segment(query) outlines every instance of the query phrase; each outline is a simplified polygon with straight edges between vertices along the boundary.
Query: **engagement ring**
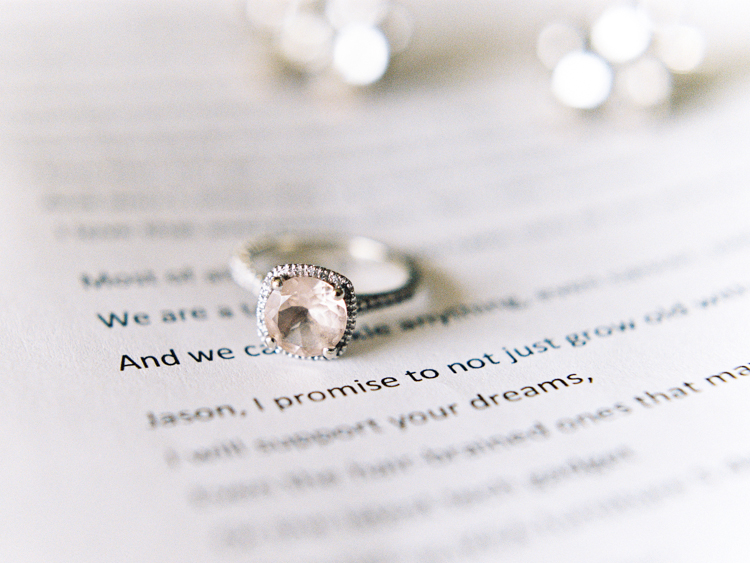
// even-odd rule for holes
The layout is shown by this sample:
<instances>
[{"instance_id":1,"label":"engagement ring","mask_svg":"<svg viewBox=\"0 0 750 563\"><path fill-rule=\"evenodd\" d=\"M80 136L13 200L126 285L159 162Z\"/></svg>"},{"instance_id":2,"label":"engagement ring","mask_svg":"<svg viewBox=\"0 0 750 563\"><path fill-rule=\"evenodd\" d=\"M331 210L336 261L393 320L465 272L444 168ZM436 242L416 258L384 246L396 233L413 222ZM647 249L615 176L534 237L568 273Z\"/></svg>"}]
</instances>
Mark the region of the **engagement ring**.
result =
<instances>
[{"instance_id":1,"label":"engagement ring","mask_svg":"<svg viewBox=\"0 0 750 563\"><path fill-rule=\"evenodd\" d=\"M315 360L335 358L342 355L353 335L357 314L399 303L413 296L419 281L419 272L415 261L407 255L394 251L384 244L364 237L343 237L314 238L301 235L286 234L247 241L233 257L230 264L233 278L240 285L258 295L257 314L258 334L265 347L294 357ZM317 263L323 263L349 274L366 289L357 295L349 278Z\"/></svg>"}]
</instances>

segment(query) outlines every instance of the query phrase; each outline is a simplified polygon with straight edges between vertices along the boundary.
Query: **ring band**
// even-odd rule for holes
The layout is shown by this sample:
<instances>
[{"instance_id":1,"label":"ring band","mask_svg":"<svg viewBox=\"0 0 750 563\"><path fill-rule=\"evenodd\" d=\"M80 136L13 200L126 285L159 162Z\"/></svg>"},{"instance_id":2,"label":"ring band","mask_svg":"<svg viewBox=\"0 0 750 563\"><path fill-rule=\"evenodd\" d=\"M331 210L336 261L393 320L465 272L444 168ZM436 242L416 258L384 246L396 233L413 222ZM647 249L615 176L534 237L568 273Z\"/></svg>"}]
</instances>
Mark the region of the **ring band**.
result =
<instances>
[{"instance_id":1,"label":"ring band","mask_svg":"<svg viewBox=\"0 0 750 563\"><path fill-rule=\"evenodd\" d=\"M258 333L265 347L294 357L317 360L335 358L343 354L353 335L357 314L403 302L413 296L419 282L419 271L415 261L408 255L394 251L384 244L364 237L341 237L313 238L290 234L260 238L246 242L232 258L230 268L235 281L258 296L257 315ZM384 267L393 278L394 271L399 282L380 290L355 294L352 282L345 276L333 270L310 263L310 258L325 258L346 268L355 266Z\"/></svg>"}]
</instances>

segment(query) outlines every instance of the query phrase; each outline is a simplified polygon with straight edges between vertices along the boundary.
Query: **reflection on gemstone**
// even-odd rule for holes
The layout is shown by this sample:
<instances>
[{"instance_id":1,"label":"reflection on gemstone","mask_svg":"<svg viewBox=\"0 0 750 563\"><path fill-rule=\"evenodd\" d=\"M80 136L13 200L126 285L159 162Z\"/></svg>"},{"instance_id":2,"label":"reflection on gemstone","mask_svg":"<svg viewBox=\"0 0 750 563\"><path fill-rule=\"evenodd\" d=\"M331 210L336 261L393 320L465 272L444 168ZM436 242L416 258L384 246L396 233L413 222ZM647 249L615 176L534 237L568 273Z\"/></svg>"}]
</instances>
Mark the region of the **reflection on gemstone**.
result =
<instances>
[{"instance_id":1,"label":"reflection on gemstone","mask_svg":"<svg viewBox=\"0 0 750 563\"><path fill-rule=\"evenodd\" d=\"M281 288L271 291L267 299L264 311L264 319L269 336L274 339L279 347L289 353L305 357L322 356L326 348L335 348L345 333L347 321L347 311L344 299L335 297L335 286L313 277L300 276L284 280Z\"/></svg>"}]
</instances>

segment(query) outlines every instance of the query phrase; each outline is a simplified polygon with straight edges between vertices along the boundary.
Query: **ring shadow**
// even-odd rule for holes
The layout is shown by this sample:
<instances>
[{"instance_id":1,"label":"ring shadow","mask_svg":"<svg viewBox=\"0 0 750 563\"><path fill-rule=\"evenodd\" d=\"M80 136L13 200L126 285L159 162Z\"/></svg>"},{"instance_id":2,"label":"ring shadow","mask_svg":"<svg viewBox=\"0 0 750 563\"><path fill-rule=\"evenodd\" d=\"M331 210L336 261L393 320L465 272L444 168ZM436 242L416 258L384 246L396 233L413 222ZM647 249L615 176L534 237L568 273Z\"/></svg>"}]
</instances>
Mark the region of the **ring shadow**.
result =
<instances>
[{"instance_id":1,"label":"ring shadow","mask_svg":"<svg viewBox=\"0 0 750 563\"><path fill-rule=\"evenodd\" d=\"M455 281L437 268L426 262L420 260L420 287L414 297L405 303L390 307L365 316L358 316L354 336L348 347L345 357L361 357L375 352L395 338L399 338L400 332L398 328L400 320L438 310L442 310L461 301L462 293ZM389 327L384 332L383 326Z\"/></svg>"}]
</instances>

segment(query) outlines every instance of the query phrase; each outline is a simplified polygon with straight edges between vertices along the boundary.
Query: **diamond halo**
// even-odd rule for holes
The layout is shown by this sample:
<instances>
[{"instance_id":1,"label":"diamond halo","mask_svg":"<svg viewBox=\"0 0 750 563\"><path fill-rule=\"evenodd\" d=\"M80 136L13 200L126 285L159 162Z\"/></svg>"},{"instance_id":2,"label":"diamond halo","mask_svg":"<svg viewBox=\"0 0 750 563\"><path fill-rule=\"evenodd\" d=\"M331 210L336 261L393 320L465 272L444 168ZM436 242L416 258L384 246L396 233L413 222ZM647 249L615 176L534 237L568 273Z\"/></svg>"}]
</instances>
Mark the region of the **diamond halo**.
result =
<instances>
[{"instance_id":1,"label":"diamond halo","mask_svg":"<svg viewBox=\"0 0 750 563\"><path fill-rule=\"evenodd\" d=\"M230 259L230 271L236 283L259 297L256 312L258 331L262 344L267 350L302 359L333 359L341 356L352 339L357 315L373 310L398 304L411 298L415 293L421 277L417 262L407 254L393 250L383 243L365 237L334 235L313 235L298 233L281 233L274 235L261 235L244 243ZM315 258L329 260L353 270L361 277L363 270L379 278L374 287L381 290L355 294L351 280L337 272L308 262Z\"/></svg>"},{"instance_id":2,"label":"diamond halo","mask_svg":"<svg viewBox=\"0 0 750 563\"><path fill-rule=\"evenodd\" d=\"M357 300L351 281L341 274L319 266L304 264L284 264L275 267L266 275L262 282L256 311L259 337L266 347L293 357L312 360L333 359L343 354L353 334L356 322Z\"/></svg>"}]
</instances>

